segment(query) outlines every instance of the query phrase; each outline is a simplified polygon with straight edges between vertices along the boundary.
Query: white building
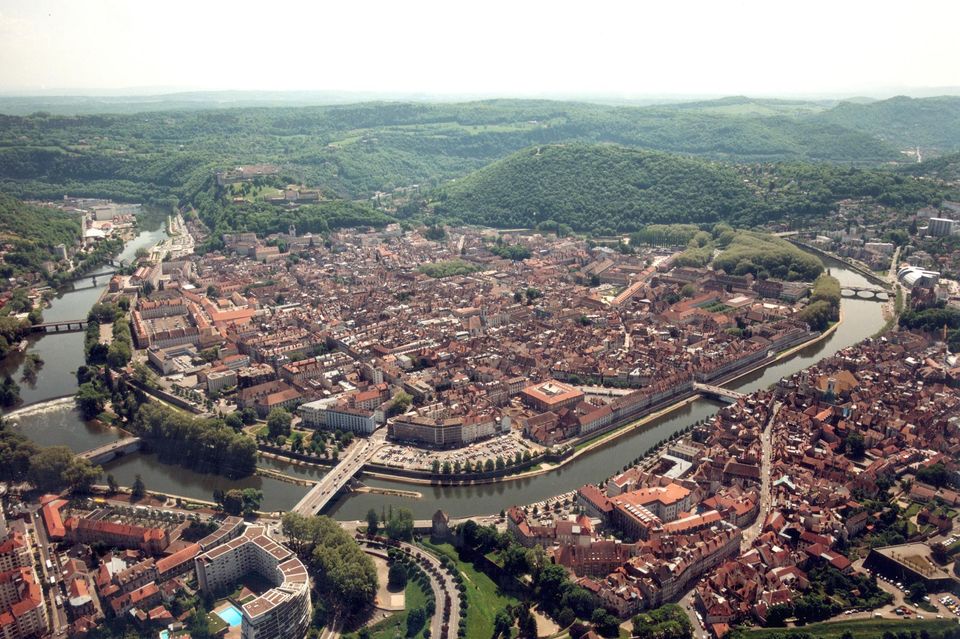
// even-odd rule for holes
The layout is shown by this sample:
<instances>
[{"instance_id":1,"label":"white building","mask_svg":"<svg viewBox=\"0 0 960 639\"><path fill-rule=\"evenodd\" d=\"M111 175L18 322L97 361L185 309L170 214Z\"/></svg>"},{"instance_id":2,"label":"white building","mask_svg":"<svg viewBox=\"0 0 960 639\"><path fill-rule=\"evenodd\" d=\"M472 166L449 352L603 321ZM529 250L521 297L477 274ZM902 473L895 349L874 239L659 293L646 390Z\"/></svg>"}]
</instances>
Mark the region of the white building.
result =
<instances>
[{"instance_id":1,"label":"white building","mask_svg":"<svg viewBox=\"0 0 960 639\"><path fill-rule=\"evenodd\" d=\"M309 627L311 619L310 585L306 568L293 552L266 536L262 527L250 526L240 536L214 548L195 558L199 588L205 592L222 593L247 574L253 573L272 583L274 587L253 600L241 606L241 639L302 639Z\"/></svg>"},{"instance_id":2,"label":"white building","mask_svg":"<svg viewBox=\"0 0 960 639\"><path fill-rule=\"evenodd\" d=\"M328 398L306 403L300 406L298 410L305 426L316 429L320 428L334 430L348 431L364 435L371 435L377 427L377 410L354 407L338 404L338 398Z\"/></svg>"}]
</instances>

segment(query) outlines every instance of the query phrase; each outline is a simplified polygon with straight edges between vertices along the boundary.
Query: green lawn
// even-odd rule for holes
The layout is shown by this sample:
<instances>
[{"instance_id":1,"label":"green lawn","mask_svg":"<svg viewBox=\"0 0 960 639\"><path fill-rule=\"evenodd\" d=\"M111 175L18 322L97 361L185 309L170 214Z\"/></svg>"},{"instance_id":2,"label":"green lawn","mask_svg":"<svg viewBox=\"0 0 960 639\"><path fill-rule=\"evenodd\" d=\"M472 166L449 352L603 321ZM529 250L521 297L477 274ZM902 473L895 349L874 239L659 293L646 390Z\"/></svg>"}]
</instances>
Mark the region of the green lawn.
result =
<instances>
[{"instance_id":1,"label":"green lawn","mask_svg":"<svg viewBox=\"0 0 960 639\"><path fill-rule=\"evenodd\" d=\"M820 639L839 639L848 630L856 639L880 639L884 632L905 633L926 631L934 638L941 636L943 632L957 627L957 623L951 620L881 619L865 619L858 620L818 623L796 628L769 628L749 631L742 634L746 637L754 639L778 636L789 637L790 632L805 633Z\"/></svg>"},{"instance_id":2,"label":"green lawn","mask_svg":"<svg viewBox=\"0 0 960 639\"><path fill-rule=\"evenodd\" d=\"M485 574L479 571L470 563L461 561L457 552L450 543L434 544L424 540L422 544L435 553L445 555L454 560L463 577L466 588L468 607L466 612L467 624L466 639L490 639L493 633L493 624L496 613L508 605L518 603L515 598L501 592L499 587Z\"/></svg>"},{"instance_id":3,"label":"green lawn","mask_svg":"<svg viewBox=\"0 0 960 639\"><path fill-rule=\"evenodd\" d=\"M229 627L228 624L218 615L214 612L210 611L207 616L209 629L212 634L215 635Z\"/></svg>"},{"instance_id":4,"label":"green lawn","mask_svg":"<svg viewBox=\"0 0 960 639\"><path fill-rule=\"evenodd\" d=\"M427 594L420 585L411 579L405 589L405 609L370 627L370 639L394 639L395 636L406 636L406 625L408 612L416 608L423 607L427 599ZM425 626L429 628L429 619Z\"/></svg>"}]
</instances>

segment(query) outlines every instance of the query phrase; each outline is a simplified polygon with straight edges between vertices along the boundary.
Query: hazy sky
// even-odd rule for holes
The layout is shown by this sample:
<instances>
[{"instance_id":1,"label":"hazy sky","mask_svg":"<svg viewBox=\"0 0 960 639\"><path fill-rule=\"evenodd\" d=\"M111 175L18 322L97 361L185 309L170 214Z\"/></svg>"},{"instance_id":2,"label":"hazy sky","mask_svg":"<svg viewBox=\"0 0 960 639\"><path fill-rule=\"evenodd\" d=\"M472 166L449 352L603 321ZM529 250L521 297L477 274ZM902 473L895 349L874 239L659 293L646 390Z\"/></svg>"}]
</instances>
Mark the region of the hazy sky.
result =
<instances>
[{"instance_id":1,"label":"hazy sky","mask_svg":"<svg viewBox=\"0 0 960 639\"><path fill-rule=\"evenodd\" d=\"M863 94L910 88L960 86L960 1L954 0L761 0L633 0L628 2L495 0L467 1L271 0L219 2L208 0L0 0L0 92L64 91L125 88L319 90L495 94L582 93L629 95L698 94Z\"/></svg>"}]
</instances>

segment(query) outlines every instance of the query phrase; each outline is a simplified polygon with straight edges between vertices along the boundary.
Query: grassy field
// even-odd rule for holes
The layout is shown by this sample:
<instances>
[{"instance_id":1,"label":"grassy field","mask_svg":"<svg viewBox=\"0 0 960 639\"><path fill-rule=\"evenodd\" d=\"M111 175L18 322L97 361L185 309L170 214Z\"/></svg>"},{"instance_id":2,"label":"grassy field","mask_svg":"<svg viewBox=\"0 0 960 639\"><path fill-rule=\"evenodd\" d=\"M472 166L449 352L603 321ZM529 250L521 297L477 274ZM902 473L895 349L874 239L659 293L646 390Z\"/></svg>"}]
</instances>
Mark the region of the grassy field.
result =
<instances>
[{"instance_id":1,"label":"grassy field","mask_svg":"<svg viewBox=\"0 0 960 639\"><path fill-rule=\"evenodd\" d=\"M406 636L406 625L408 613L413 609L423 607L427 599L427 594L419 584L411 579L405 589L405 609L370 627L370 633L371 639L393 639L397 636ZM429 619L425 626L429 628Z\"/></svg>"},{"instance_id":2,"label":"grassy field","mask_svg":"<svg viewBox=\"0 0 960 639\"><path fill-rule=\"evenodd\" d=\"M461 561L457 552L451 544L434 544L424 541L423 545L438 554L445 555L453 559L464 578L468 602L466 639L490 639L493 633L493 624L496 613L507 605L517 603L516 599L501 592L498 586L485 574L475 569L473 564Z\"/></svg>"},{"instance_id":3,"label":"grassy field","mask_svg":"<svg viewBox=\"0 0 960 639\"><path fill-rule=\"evenodd\" d=\"M796 628L768 628L744 632L743 636L753 639L771 638L777 636L788 637L791 632L804 633L820 639L840 639L847 630L857 639L880 639L884 632L890 631L896 634L904 632L909 633L914 632L918 634L924 629L934 638L939 637L944 631L956 628L957 624L954 620L878 619L856 620L819 623Z\"/></svg>"}]
</instances>

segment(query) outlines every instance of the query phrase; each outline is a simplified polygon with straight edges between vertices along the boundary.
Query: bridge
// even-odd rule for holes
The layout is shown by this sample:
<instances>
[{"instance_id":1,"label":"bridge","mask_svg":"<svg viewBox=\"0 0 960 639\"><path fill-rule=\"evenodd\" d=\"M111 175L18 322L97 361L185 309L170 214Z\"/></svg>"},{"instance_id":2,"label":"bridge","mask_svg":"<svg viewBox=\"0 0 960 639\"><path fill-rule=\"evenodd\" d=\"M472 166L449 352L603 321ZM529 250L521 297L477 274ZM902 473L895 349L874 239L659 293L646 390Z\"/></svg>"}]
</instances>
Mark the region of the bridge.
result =
<instances>
[{"instance_id":1,"label":"bridge","mask_svg":"<svg viewBox=\"0 0 960 639\"><path fill-rule=\"evenodd\" d=\"M843 297L863 299L874 299L882 301L887 301L890 294L888 290L880 287L858 286L851 286L843 285L841 288L841 294Z\"/></svg>"},{"instance_id":2,"label":"bridge","mask_svg":"<svg viewBox=\"0 0 960 639\"><path fill-rule=\"evenodd\" d=\"M88 460L93 464L98 465L105 463L117 457L137 451L141 448L141 437L128 437L78 454L78 456Z\"/></svg>"},{"instance_id":3,"label":"bridge","mask_svg":"<svg viewBox=\"0 0 960 639\"><path fill-rule=\"evenodd\" d=\"M375 434L368 439L362 440L333 468L292 508L291 512L306 516L316 515L325 508L334 497L349 484L354 477L370 459L383 441L385 433L381 435Z\"/></svg>"},{"instance_id":4,"label":"bridge","mask_svg":"<svg viewBox=\"0 0 960 639\"><path fill-rule=\"evenodd\" d=\"M694 389L700 394L706 397L730 403L734 403L738 400L746 396L745 394L729 389L708 384L694 383Z\"/></svg>"},{"instance_id":5,"label":"bridge","mask_svg":"<svg viewBox=\"0 0 960 639\"><path fill-rule=\"evenodd\" d=\"M87 323L87 319L76 319L72 320L65 320L41 323L31 326L31 332L56 333L65 333L82 331L86 329Z\"/></svg>"}]
</instances>

